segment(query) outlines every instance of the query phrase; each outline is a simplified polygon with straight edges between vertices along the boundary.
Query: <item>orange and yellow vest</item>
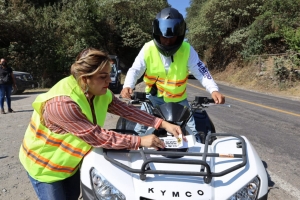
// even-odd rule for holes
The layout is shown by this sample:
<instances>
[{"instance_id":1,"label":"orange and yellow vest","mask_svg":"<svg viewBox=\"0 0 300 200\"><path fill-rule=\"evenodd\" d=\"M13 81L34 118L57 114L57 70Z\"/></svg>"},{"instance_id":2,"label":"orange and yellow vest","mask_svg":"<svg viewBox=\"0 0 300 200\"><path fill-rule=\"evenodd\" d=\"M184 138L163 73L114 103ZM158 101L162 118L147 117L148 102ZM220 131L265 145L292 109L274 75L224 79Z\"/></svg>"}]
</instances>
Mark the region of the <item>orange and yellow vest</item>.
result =
<instances>
[{"instance_id":1,"label":"orange and yellow vest","mask_svg":"<svg viewBox=\"0 0 300 200\"><path fill-rule=\"evenodd\" d=\"M147 68L144 77L144 81L146 84L145 92L149 93L153 85L156 84L157 88L157 97L163 97L165 102L178 102L183 100L187 98L186 90L186 86L188 79L188 68L187 66L190 53L190 46L188 42L183 42L181 46L173 56L174 63L172 62L169 69L167 74L164 66L162 62L158 51L153 41L153 40L145 44L144 49L144 58Z\"/></svg>"},{"instance_id":2,"label":"orange and yellow vest","mask_svg":"<svg viewBox=\"0 0 300 200\"><path fill-rule=\"evenodd\" d=\"M65 179L73 175L78 169L83 158L89 151L92 147L84 141L71 133L63 134L59 134L52 132L46 127L41 122L43 106L47 100L57 96L69 96L74 102L78 104L82 111L89 121L93 123L93 117L90 105L86 97L73 76L69 76L61 80L46 93L39 95L33 103L32 105L34 110L31 120L25 134L20 150L19 155L20 161L31 177L41 182L51 183ZM108 106L112 100L112 93L108 90L106 95L96 96L93 101L98 126L103 126L106 117Z\"/></svg>"}]
</instances>

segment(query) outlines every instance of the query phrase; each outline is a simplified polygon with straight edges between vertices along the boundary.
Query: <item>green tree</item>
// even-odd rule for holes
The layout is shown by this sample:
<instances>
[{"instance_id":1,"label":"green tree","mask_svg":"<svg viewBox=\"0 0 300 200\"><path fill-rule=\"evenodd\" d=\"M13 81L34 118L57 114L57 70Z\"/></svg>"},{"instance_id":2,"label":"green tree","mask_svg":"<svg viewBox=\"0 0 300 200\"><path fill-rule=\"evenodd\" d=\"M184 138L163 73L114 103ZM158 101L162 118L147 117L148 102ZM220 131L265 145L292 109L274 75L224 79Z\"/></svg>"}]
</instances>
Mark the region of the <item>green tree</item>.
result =
<instances>
[{"instance_id":1,"label":"green tree","mask_svg":"<svg viewBox=\"0 0 300 200\"><path fill-rule=\"evenodd\" d=\"M78 0L70 1L66 0L50 1L44 0L39 1L31 0L26 3L20 0L16 0L8 4L6 2L0 5L5 7L6 12L2 20L1 25L6 28L0 29L0 52L2 56L9 57L10 63L17 70L22 70L30 72L39 80L42 87L49 87L63 77L69 74L69 68L78 52L87 47L93 47L105 50L111 54L117 54L129 68L144 42L151 39L151 24L157 12L168 5L166 0L157 0L153 1L141 0L138 4L133 0L120 0L116 1L104 0Z\"/></svg>"},{"instance_id":2,"label":"green tree","mask_svg":"<svg viewBox=\"0 0 300 200\"><path fill-rule=\"evenodd\" d=\"M225 0L221 1L217 0L195 0L191 1L191 8L188 9L187 19L188 25L188 32L187 36L188 40L195 48L199 53L206 60L210 67L223 69L232 59L238 58L239 52L243 49L243 43L247 40L248 34L248 27L255 19L259 15L262 4L260 0L247 0L243 1L235 0Z\"/></svg>"}]
</instances>

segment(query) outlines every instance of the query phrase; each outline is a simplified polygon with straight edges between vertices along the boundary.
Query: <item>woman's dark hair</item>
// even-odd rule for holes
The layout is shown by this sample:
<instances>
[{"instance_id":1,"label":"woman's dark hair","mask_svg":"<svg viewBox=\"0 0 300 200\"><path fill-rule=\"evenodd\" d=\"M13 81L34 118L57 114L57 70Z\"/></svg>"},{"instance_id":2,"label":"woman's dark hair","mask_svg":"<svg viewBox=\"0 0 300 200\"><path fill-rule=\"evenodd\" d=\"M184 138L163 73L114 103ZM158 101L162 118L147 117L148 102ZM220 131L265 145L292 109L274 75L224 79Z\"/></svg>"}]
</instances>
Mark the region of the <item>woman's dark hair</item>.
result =
<instances>
[{"instance_id":1,"label":"woman's dark hair","mask_svg":"<svg viewBox=\"0 0 300 200\"><path fill-rule=\"evenodd\" d=\"M71 67L71 73L75 78L78 82L83 76L88 77L93 75L97 73L103 69L105 65L110 65L110 58L109 58L107 53L103 51L93 48L88 48L83 50L77 55L76 60Z\"/></svg>"}]
</instances>

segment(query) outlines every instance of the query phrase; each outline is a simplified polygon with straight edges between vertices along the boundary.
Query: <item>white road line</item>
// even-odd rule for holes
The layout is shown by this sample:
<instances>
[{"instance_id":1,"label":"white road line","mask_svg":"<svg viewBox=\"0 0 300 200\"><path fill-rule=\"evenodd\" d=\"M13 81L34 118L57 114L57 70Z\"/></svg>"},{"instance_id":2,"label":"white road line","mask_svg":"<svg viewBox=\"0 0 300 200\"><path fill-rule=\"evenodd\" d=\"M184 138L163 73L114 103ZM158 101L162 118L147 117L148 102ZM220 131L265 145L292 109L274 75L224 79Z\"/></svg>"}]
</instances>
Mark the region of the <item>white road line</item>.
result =
<instances>
[{"instance_id":1,"label":"white road line","mask_svg":"<svg viewBox=\"0 0 300 200\"><path fill-rule=\"evenodd\" d=\"M278 176L272 172L268 170L267 170L270 176L272 181L277 185L284 190L289 194L299 199L300 199L300 190L299 190L287 182L282 179Z\"/></svg>"}]
</instances>

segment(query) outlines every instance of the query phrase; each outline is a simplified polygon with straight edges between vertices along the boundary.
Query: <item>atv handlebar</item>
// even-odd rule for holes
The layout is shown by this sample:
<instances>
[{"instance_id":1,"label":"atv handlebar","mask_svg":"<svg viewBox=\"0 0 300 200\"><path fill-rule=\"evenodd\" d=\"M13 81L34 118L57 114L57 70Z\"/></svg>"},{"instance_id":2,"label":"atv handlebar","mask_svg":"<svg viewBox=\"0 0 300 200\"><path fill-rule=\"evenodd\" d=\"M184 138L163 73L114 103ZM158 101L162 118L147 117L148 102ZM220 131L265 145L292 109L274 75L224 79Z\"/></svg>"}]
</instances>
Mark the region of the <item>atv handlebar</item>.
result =
<instances>
[{"instance_id":1,"label":"atv handlebar","mask_svg":"<svg viewBox=\"0 0 300 200\"><path fill-rule=\"evenodd\" d=\"M134 92L132 96L131 95L131 99L130 103L133 104L138 104L140 103L149 101L150 100L146 97L146 93L144 92ZM193 102L191 104L192 107L197 107L201 106L204 107L206 103L207 104L211 104L210 103L214 104L215 103L213 99L205 97L195 96L195 98ZM119 98L122 98L120 95Z\"/></svg>"},{"instance_id":2,"label":"atv handlebar","mask_svg":"<svg viewBox=\"0 0 300 200\"><path fill-rule=\"evenodd\" d=\"M193 102L193 103L200 104L204 104L215 103L213 99L205 97L202 97L196 96L194 101Z\"/></svg>"},{"instance_id":3,"label":"atv handlebar","mask_svg":"<svg viewBox=\"0 0 300 200\"><path fill-rule=\"evenodd\" d=\"M131 100L130 103L133 104L140 104L140 103L148 101L147 96L146 98L146 93L144 92L133 92L135 93L131 96ZM123 98L120 94L119 97L121 99Z\"/></svg>"},{"instance_id":4,"label":"atv handlebar","mask_svg":"<svg viewBox=\"0 0 300 200\"><path fill-rule=\"evenodd\" d=\"M134 93L131 97L131 103L134 104L139 104L139 103L148 101L147 96L146 98L146 93L144 92L134 92Z\"/></svg>"}]
</instances>

